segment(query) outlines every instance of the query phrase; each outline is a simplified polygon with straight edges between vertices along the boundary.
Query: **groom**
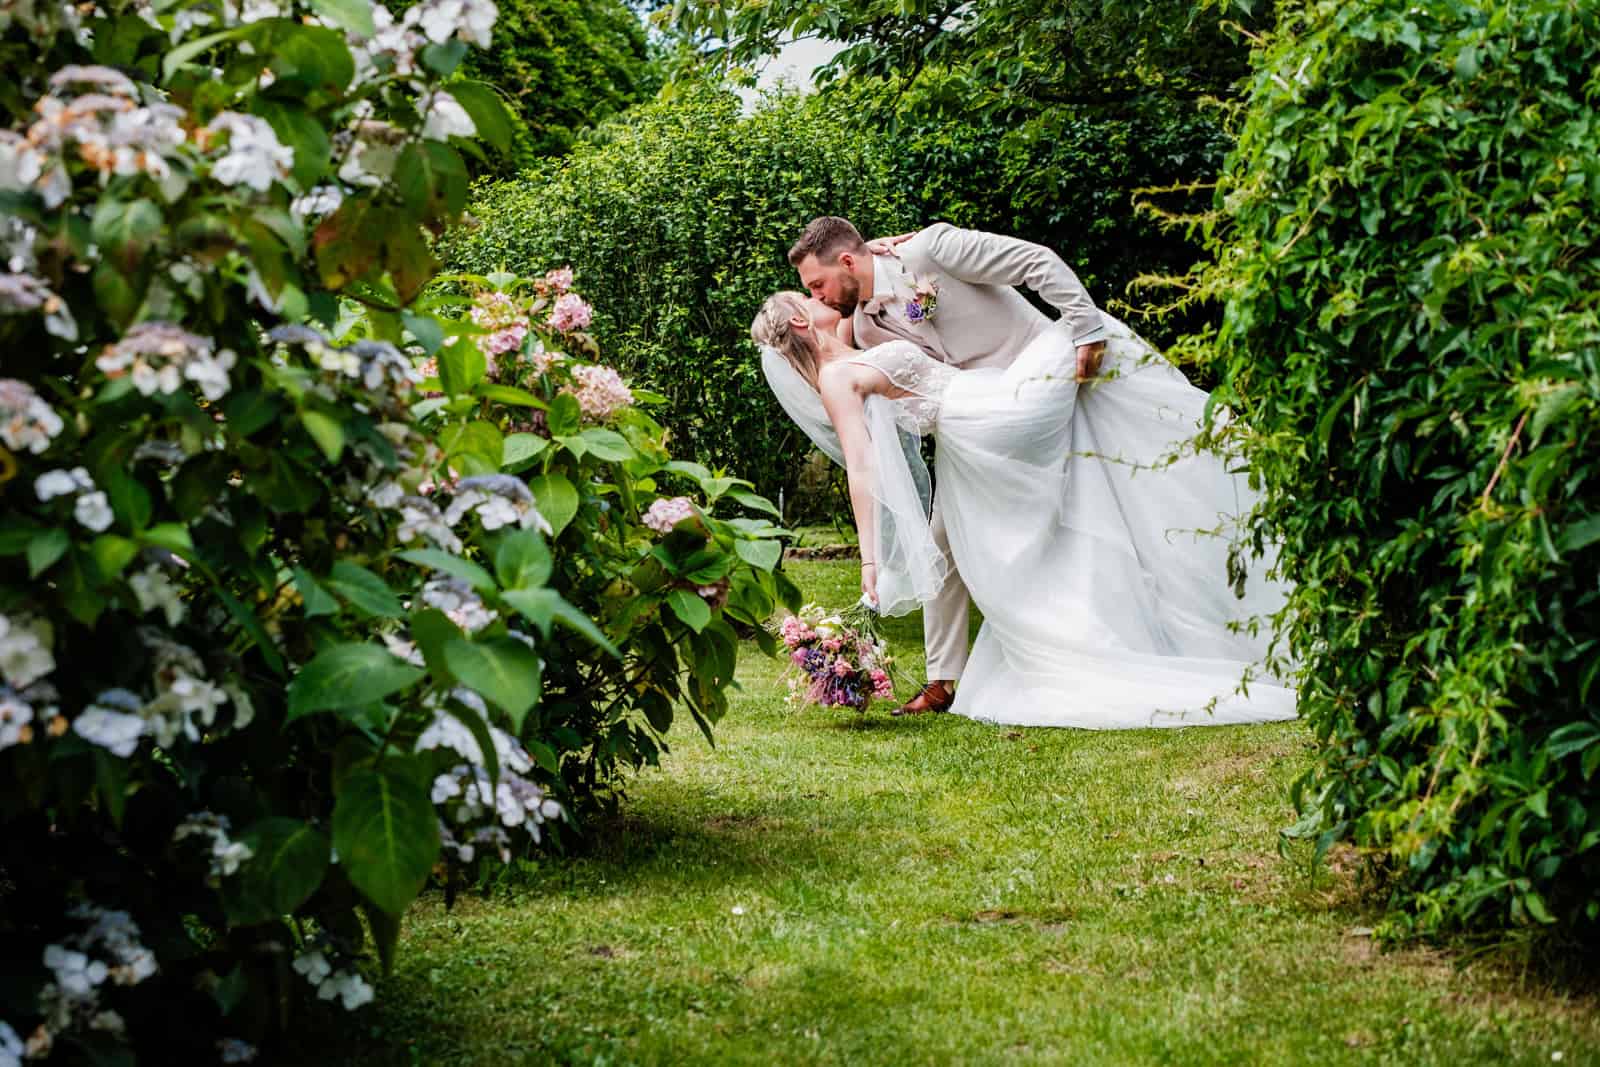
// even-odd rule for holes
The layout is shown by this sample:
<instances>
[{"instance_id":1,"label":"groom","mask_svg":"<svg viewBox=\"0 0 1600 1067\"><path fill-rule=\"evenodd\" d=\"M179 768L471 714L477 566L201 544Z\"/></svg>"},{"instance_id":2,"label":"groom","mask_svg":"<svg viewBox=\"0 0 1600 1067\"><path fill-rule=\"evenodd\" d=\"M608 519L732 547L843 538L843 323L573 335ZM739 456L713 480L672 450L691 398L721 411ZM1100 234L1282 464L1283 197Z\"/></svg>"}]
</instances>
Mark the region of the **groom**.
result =
<instances>
[{"instance_id":1,"label":"groom","mask_svg":"<svg viewBox=\"0 0 1600 1067\"><path fill-rule=\"evenodd\" d=\"M1079 380L1095 376L1103 354L1105 330L1098 309L1072 270L1049 248L1014 238L937 223L893 246L892 254L874 254L851 222L826 215L812 220L787 255L811 295L839 311L852 325L855 345L864 348L898 339L910 340L939 361L964 369L1008 366L1042 331L1056 329L1068 332L1077 347ZM902 715L948 710L953 700L953 686L967 663L969 593L954 569L939 596L923 610L928 682L917 696L893 714ZM936 493L931 522L936 545L949 557L948 539ZM1016 291L1023 284L1061 313L1054 323Z\"/></svg>"}]
</instances>

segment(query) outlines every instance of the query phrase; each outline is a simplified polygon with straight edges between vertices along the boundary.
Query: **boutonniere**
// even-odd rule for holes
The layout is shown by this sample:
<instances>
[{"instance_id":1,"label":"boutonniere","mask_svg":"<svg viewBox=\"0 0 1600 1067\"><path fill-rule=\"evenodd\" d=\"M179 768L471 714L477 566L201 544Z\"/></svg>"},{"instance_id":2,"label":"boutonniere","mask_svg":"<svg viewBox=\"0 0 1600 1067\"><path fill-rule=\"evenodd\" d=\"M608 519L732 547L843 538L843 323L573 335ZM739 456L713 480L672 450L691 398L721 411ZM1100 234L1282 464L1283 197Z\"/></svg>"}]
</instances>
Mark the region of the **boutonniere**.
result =
<instances>
[{"instance_id":1,"label":"boutonniere","mask_svg":"<svg viewBox=\"0 0 1600 1067\"><path fill-rule=\"evenodd\" d=\"M913 299L906 304L906 316L911 323L916 324L931 321L937 306L939 288L937 282L930 278L913 278Z\"/></svg>"}]
</instances>

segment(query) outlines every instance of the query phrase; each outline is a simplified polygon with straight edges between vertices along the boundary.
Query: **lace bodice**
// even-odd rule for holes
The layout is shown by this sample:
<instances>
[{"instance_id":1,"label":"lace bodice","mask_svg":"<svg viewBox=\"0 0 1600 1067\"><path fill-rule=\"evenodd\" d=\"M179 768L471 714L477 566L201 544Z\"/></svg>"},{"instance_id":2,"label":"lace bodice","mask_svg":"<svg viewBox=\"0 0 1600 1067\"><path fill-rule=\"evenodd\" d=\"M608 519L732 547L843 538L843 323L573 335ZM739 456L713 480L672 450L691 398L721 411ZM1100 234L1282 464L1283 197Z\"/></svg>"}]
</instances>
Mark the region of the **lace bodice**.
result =
<instances>
[{"instance_id":1,"label":"lace bodice","mask_svg":"<svg viewBox=\"0 0 1600 1067\"><path fill-rule=\"evenodd\" d=\"M868 349L853 357L851 361L874 368L884 374L897 390L891 397L896 409L896 421L906 429L923 436L931 434L937 421L945 389L959 372L956 368L935 359L912 341L894 340Z\"/></svg>"}]
</instances>

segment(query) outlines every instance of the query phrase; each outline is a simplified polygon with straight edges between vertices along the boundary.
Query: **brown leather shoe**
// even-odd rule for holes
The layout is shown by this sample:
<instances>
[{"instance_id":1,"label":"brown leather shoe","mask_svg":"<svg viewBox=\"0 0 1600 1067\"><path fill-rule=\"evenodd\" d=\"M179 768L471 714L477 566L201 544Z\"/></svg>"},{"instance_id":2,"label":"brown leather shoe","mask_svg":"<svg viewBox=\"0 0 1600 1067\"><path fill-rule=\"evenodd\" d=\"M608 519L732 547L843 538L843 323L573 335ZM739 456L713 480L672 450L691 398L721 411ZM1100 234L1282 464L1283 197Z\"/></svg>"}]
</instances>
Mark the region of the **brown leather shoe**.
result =
<instances>
[{"instance_id":1,"label":"brown leather shoe","mask_svg":"<svg viewBox=\"0 0 1600 1067\"><path fill-rule=\"evenodd\" d=\"M943 712L948 711L953 702L954 694L943 681L933 681L926 684L912 700L891 712L891 716L904 716Z\"/></svg>"}]
</instances>

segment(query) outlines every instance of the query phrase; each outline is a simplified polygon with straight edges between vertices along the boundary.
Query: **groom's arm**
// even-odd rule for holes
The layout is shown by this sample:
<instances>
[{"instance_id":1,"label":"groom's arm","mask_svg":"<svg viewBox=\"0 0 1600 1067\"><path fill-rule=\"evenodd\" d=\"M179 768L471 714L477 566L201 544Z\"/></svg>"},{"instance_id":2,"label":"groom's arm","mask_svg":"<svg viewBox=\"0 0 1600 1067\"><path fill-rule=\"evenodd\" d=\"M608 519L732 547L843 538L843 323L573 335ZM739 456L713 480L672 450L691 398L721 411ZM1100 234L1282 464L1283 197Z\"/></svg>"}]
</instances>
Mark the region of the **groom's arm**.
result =
<instances>
[{"instance_id":1,"label":"groom's arm","mask_svg":"<svg viewBox=\"0 0 1600 1067\"><path fill-rule=\"evenodd\" d=\"M927 229L926 253L933 265L958 280L976 284L1026 286L1059 311L1077 347L1104 342L1105 328L1095 303L1071 268L1054 252L1045 246L1015 238L938 223Z\"/></svg>"}]
</instances>

